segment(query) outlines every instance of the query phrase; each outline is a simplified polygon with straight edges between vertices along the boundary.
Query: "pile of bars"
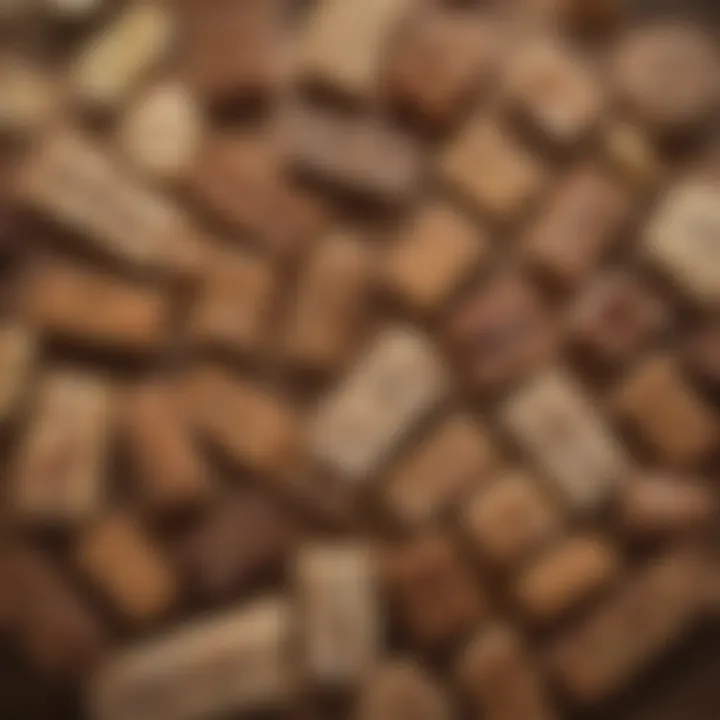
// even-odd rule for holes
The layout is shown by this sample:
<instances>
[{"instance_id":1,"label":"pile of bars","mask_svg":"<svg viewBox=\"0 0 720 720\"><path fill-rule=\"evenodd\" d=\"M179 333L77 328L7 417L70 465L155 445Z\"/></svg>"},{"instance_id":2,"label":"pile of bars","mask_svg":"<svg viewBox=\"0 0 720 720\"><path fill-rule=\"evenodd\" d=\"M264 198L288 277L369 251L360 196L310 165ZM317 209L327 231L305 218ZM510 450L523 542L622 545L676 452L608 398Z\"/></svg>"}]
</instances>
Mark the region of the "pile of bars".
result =
<instances>
[{"instance_id":1,"label":"pile of bars","mask_svg":"<svg viewBox=\"0 0 720 720\"><path fill-rule=\"evenodd\" d=\"M443 2L439 0L5 0L0 5L0 406L3 497L0 518L0 633L38 673L80 687L89 720L202 720L261 712L288 718L375 720L555 720L615 698L691 631L720 618L719 508L720 434L720 53L707 28L680 21L627 22L612 0Z\"/></svg>"}]
</instances>

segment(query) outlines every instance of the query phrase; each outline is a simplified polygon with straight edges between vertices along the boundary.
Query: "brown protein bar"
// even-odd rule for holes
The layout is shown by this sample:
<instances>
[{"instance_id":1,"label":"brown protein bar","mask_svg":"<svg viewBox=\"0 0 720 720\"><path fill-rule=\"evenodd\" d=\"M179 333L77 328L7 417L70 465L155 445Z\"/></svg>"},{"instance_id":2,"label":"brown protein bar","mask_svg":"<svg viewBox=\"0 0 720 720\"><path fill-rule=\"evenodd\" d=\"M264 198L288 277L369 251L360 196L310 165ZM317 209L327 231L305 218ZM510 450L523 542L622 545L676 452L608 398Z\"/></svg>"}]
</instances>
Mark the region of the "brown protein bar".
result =
<instances>
[{"instance_id":1,"label":"brown protein bar","mask_svg":"<svg viewBox=\"0 0 720 720\"><path fill-rule=\"evenodd\" d=\"M284 336L285 351L291 363L305 370L324 372L330 371L343 364L352 350L361 331L370 294L373 265L372 250L351 232L339 230L327 235L313 248L301 273L294 301L288 310L287 324Z\"/></svg>"},{"instance_id":2,"label":"brown protein bar","mask_svg":"<svg viewBox=\"0 0 720 720\"><path fill-rule=\"evenodd\" d=\"M361 688L352 716L352 720L395 720L406 717L415 720L449 720L452 716L452 708L448 694L429 674L412 659L403 657L395 659L388 659L379 664L370 675Z\"/></svg>"},{"instance_id":3,"label":"brown protein bar","mask_svg":"<svg viewBox=\"0 0 720 720\"><path fill-rule=\"evenodd\" d=\"M47 373L40 382L29 425L15 457L12 475L10 504L12 511L21 522L42 525L75 525L84 523L96 515L106 501L107 457L115 410L115 394L113 388L102 378L70 370L58 369Z\"/></svg>"},{"instance_id":4,"label":"brown protein bar","mask_svg":"<svg viewBox=\"0 0 720 720\"><path fill-rule=\"evenodd\" d=\"M156 287L114 276L86 265L72 265L64 260L40 260L28 270L21 293L23 308L32 325L50 337L96 349L102 349L133 355L153 355L163 350L169 342L169 327L171 310L169 297Z\"/></svg>"},{"instance_id":5,"label":"brown protein bar","mask_svg":"<svg viewBox=\"0 0 720 720\"><path fill-rule=\"evenodd\" d=\"M120 435L127 453L135 482L135 493L140 505L152 513L169 514L203 504L214 491L209 468L193 435L190 417L178 396L183 389L175 382L158 379L139 383L126 391L120 423Z\"/></svg>"},{"instance_id":6,"label":"brown protein bar","mask_svg":"<svg viewBox=\"0 0 720 720\"><path fill-rule=\"evenodd\" d=\"M459 687L468 698L474 711L488 720L552 720L558 717L551 705L544 688L542 678L521 637L509 626L494 624L478 633L458 659L456 666L456 676Z\"/></svg>"},{"instance_id":7,"label":"brown protein bar","mask_svg":"<svg viewBox=\"0 0 720 720\"><path fill-rule=\"evenodd\" d=\"M75 559L79 568L88 578L108 599L120 615L133 622L142 624L156 620L168 612L177 599L178 589L176 580L166 559L133 517L120 511L112 512L93 523L79 538L75 552Z\"/></svg>"},{"instance_id":8,"label":"brown protein bar","mask_svg":"<svg viewBox=\"0 0 720 720\"><path fill-rule=\"evenodd\" d=\"M455 413L447 417L407 455L395 465L384 482L382 492L385 504L394 516L404 524L411 525L427 523L460 500L465 490L486 484L497 461L497 451L485 427L466 414Z\"/></svg>"}]
</instances>

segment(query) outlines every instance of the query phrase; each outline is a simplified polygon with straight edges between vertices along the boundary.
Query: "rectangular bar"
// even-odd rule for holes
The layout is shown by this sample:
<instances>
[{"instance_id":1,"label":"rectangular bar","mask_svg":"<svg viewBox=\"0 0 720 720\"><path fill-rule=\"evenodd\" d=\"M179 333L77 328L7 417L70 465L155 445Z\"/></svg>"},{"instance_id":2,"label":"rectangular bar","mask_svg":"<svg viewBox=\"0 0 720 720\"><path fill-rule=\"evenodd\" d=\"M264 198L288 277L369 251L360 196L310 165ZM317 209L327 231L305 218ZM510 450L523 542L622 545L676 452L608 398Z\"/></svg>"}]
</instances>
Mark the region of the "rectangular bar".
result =
<instances>
[{"instance_id":1,"label":"rectangular bar","mask_svg":"<svg viewBox=\"0 0 720 720\"><path fill-rule=\"evenodd\" d=\"M180 390L172 383L159 380L150 380L133 387L125 397L120 427L120 435L133 472L134 487L142 507L161 514L170 513L203 503L213 492L211 472L193 435L190 421L178 396Z\"/></svg>"},{"instance_id":2,"label":"rectangular bar","mask_svg":"<svg viewBox=\"0 0 720 720\"><path fill-rule=\"evenodd\" d=\"M32 523L77 523L85 521L94 515L104 501L106 460L113 409L113 394L108 384L99 378L60 370L47 373L40 385L36 404L26 436L22 439L12 475L11 490L11 507L20 520Z\"/></svg>"},{"instance_id":3,"label":"rectangular bar","mask_svg":"<svg viewBox=\"0 0 720 720\"><path fill-rule=\"evenodd\" d=\"M447 390L448 378L438 353L426 337L406 327L399 326L386 329L378 335L371 346L337 390L322 401L311 423L310 429L312 446L318 459L339 471L350 480L357 482L368 475L406 433L441 400Z\"/></svg>"},{"instance_id":4,"label":"rectangular bar","mask_svg":"<svg viewBox=\"0 0 720 720\"><path fill-rule=\"evenodd\" d=\"M380 64L385 50L402 17L412 9L413 0L366 0L362 3L355 0L321 0L311 12L301 47L301 70L309 80L355 98L367 99L375 93L379 78Z\"/></svg>"},{"instance_id":5,"label":"rectangular bar","mask_svg":"<svg viewBox=\"0 0 720 720\"><path fill-rule=\"evenodd\" d=\"M200 720L204 718L286 704L293 691L293 676L290 661L291 607L281 598L269 597L193 623L139 646L121 652L100 669L91 687L91 705L95 720Z\"/></svg>"},{"instance_id":6,"label":"rectangular bar","mask_svg":"<svg viewBox=\"0 0 720 720\"><path fill-rule=\"evenodd\" d=\"M691 551L682 549L667 555L632 579L609 601L558 642L550 651L550 661L556 675L568 692L581 704L594 703L630 682L646 664L658 656L690 628L702 608L706 563Z\"/></svg>"},{"instance_id":7,"label":"rectangular bar","mask_svg":"<svg viewBox=\"0 0 720 720\"><path fill-rule=\"evenodd\" d=\"M509 627L502 625L495 625L482 632L471 642L461 657L457 669L458 682L470 701L472 707L487 720L552 720L558 717L543 686L541 675L521 637Z\"/></svg>"},{"instance_id":8,"label":"rectangular bar","mask_svg":"<svg viewBox=\"0 0 720 720\"><path fill-rule=\"evenodd\" d=\"M395 205L409 202L419 189L423 166L423 160L418 143L411 136L404 134L375 116L343 114L308 105L294 108L287 121L289 139L288 143L287 158L291 168L304 178L337 192L353 195L363 200L386 205Z\"/></svg>"},{"instance_id":9,"label":"rectangular bar","mask_svg":"<svg viewBox=\"0 0 720 720\"><path fill-rule=\"evenodd\" d=\"M347 232L338 231L327 236L313 251L301 275L295 301L292 305L285 338L287 353L292 361L304 369L319 371L329 371L345 360L360 331L359 325L370 289L371 277L371 251L360 239Z\"/></svg>"},{"instance_id":10,"label":"rectangular bar","mask_svg":"<svg viewBox=\"0 0 720 720\"><path fill-rule=\"evenodd\" d=\"M296 561L295 575L302 613L304 670L311 683L326 687L355 687L375 663L380 649L380 617L375 582L375 569L369 548L352 545L341 546L321 545L301 548Z\"/></svg>"},{"instance_id":11,"label":"rectangular bar","mask_svg":"<svg viewBox=\"0 0 720 720\"><path fill-rule=\"evenodd\" d=\"M121 615L133 622L150 622L164 615L176 601L178 589L175 577L168 562L136 519L124 513L116 512L102 518L88 527L80 537L75 550L75 560L80 569L103 593Z\"/></svg>"},{"instance_id":12,"label":"rectangular bar","mask_svg":"<svg viewBox=\"0 0 720 720\"><path fill-rule=\"evenodd\" d=\"M169 340L170 307L169 298L155 287L113 276L85 265L71 265L64 261L41 261L29 269L22 292L22 301L28 317L40 331L52 338L100 349L140 355L157 353L164 348Z\"/></svg>"},{"instance_id":13,"label":"rectangular bar","mask_svg":"<svg viewBox=\"0 0 720 720\"><path fill-rule=\"evenodd\" d=\"M302 444L301 429L298 414L293 406L278 395L246 380L234 377L221 370L208 367L199 370L191 380L191 390L195 412L194 421L199 431L237 462L248 469L264 475L282 475L295 467Z\"/></svg>"},{"instance_id":14,"label":"rectangular bar","mask_svg":"<svg viewBox=\"0 0 720 720\"><path fill-rule=\"evenodd\" d=\"M198 299L190 314L188 331L192 341L205 348L219 349L243 355L257 353L263 351L275 295L277 278L272 265L264 260L239 250L223 250L214 251L208 260Z\"/></svg>"},{"instance_id":15,"label":"rectangular bar","mask_svg":"<svg viewBox=\"0 0 720 720\"><path fill-rule=\"evenodd\" d=\"M604 503L628 469L628 461L620 443L612 434L594 408L571 378L560 371L552 370L539 376L512 398L503 410L504 420L509 429L535 459L565 498L570 508L582 511L593 510Z\"/></svg>"},{"instance_id":16,"label":"rectangular bar","mask_svg":"<svg viewBox=\"0 0 720 720\"><path fill-rule=\"evenodd\" d=\"M71 71L71 85L78 98L92 109L112 111L118 108L141 79L164 55L169 48L173 34L172 15L162 2L147 0L136 0L128 5L112 23L101 28L99 35L94 35L80 53Z\"/></svg>"},{"instance_id":17,"label":"rectangular bar","mask_svg":"<svg viewBox=\"0 0 720 720\"><path fill-rule=\"evenodd\" d=\"M33 332L27 327L21 325L7 323L0 326L0 422L4 422L17 410L26 393L37 358L37 340Z\"/></svg>"},{"instance_id":18,"label":"rectangular bar","mask_svg":"<svg viewBox=\"0 0 720 720\"><path fill-rule=\"evenodd\" d=\"M161 195L145 187L96 143L75 130L51 130L40 142L18 174L18 197L33 210L77 234L94 249L131 268L180 274L193 274L202 260L201 242L181 210Z\"/></svg>"}]
</instances>

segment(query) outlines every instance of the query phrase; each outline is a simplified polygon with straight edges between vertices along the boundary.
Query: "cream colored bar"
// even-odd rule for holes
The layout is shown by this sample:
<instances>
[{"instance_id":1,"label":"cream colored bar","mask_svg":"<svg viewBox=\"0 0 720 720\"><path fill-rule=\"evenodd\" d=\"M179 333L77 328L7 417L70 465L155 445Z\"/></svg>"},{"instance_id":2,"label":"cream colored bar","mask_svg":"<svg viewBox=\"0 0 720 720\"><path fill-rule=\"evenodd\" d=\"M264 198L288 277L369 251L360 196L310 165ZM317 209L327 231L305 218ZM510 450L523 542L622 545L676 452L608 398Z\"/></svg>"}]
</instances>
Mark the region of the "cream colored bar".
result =
<instances>
[{"instance_id":1,"label":"cream colored bar","mask_svg":"<svg viewBox=\"0 0 720 720\"><path fill-rule=\"evenodd\" d=\"M21 443L12 476L11 491L11 509L21 521L36 523L74 523L86 521L97 512L104 496L105 460L112 413L112 391L102 379L64 370L57 370L46 375L39 389L37 401L27 435Z\"/></svg>"},{"instance_id":2,"label":"cream colored bar","mask_svg":"<svg viewBox=\"0 0 720 720\"><path fill-rule=\"evenodd\" d=\"M644 242L644 252L649 261L668 275L691 300L708 309L717 309L720 305L720 183L688 179L677 184L669 191L647 227Z\"/></svg>"},{"instance_id":3,"label":"cream colored bar","mask_svg":"<svg viewBox=\"0 0 720 720\"><path fill-rule=\"evenodd\" d=\"M310 17L300 52L302 73L310 80L356 98L367 98L373 95L377 87L380 67L388 43L400 20L412 7L414 0L321 0Z\"/></svg>"},{"instance_id":4,"label":"cream colored bar","mask_svg":"<svg viewBox=\"0 0 720 720\"><path fill-rule=\"evenodd\" d=\"M91 684L89 701L92 719L99 720L195 720L284 704L292 693L293 675L288 661L292 611L283 599L268 597L195 623L144 644L121 651L101 668Z\"/></svg>"},{"instance_id":5,"label":"cream colored bar","mask_svg":"<svg viewBox=\"0 0 720 720\"><path fill-rule=\"evenodd\" d=\"M365 545L317 545L300 548L296 562L295 573L302 612L304 671L311 684L324 687L356 687L373 666L379 654L381 629L374 564L371 551Z\"/></svg>"},{"instance_id":6,"label":"cream colored bar","mask_svg":"<svg viewBox=\"0 0 720 720\"><path fill-rule=\"evenodd\" d=\"M563 496L570 508L581 511L593 510L605 502L628 468L628 461L622 447L576 384L564 371L552 370L537 377L510 400L504 411L504 419L510 430L538 463Z\"/></svg>"},{"instance_id":7,"label":"cream colored bar","mask_svg":"<svg viewBox=\"0 0 720 720\"><path fill-rule=\"evenodd\" d=\"M19 198L36 211L82 236L97 249L125 264L139 268L175 272L191 272L199 261L200 245L186 218L180 210L161 196L141 185L96 144L74 130L60 130L48 134L21 170L18 180Z\"/></svg>"},{"instance_id":8,"label":"cream colored bar","mask_svg":"<svg viewBox=\"0 0 720 720\"><path fill-rule=\"evenodd\" d=\"M141 79L167 52L173 36L172 16L163 3L150 0L136 0L127 6L112 24L99 30L100 35L94 35L82 50L70 72L70 82L74 92L81 102L93 109L112 112L118 109Z\"/></svg>"},{"instance_id":9,"label":"cream colored bar","mask_svg":"<svg viewBox=\"0 0 720 720\"><path fill-rule=\"evenodd\" d=\"M442 399L448 388L448 377L439 355L425 336L407 327L388 327L378 335L372 345L340 387L322 402L311 422L311 442L316 457L356 483L368 475L409 430Z\"/></svg>"}]
</instances>

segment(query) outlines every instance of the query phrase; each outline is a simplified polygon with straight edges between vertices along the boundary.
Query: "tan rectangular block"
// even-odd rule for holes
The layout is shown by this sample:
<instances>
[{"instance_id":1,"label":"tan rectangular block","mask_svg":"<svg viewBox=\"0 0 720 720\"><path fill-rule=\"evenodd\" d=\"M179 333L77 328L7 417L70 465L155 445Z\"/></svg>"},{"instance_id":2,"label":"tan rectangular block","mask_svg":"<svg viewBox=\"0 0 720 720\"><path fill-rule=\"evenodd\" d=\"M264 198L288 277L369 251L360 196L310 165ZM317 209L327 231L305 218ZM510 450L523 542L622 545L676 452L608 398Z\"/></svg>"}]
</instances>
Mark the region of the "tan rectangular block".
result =
<instances>
[{"instance_id":1,"label":"tan rectangular block","mask_svg":"<svg viewBox=\"0 0 720 720\"><path fill-rule=\"evenodd\" d=\"M675 361L669 357L659 356L647 360L637 367L621 382L614 395L613 404L619 416L653 449L657 456L667 463L680 467L693 465L715 449L720 435L720 426L713 412L684 379Z\"/></svg>"},{"instance_id":2,"label":"tan rectangular block","mask_svg":"<svg viewBox=\"0 0 720 720\"><path fill-rule=\"evenodd\" d=\"M576 701L583 704L594 703L627 685L643 667L663 653L689 630L698 616L702 601L702 589L706 566L696 555L686 550L671 552L630 580L604 605L570 631L551 648L549 658L554 674Z\"/></svg>"},{"instance_id":3,"label":"tan rectangular block","mask_svg":"<svg viewBox=\"0 0 720 720\"><path fill-rule=\"evenodd\" d=\"M464 490L484 483L497 461L497 451L485 428L465 414L454 414L444 420L416 447L394 467L385 481L382 492L387 506L398 520L406 524L422 524L428 522L461 498Z\"/></svg>"},{"instance_id":4,"label":"tan rectangular block","mask_svg":"<svg viewBox=\"0 0 720 720\"><path fill-rule=\"evenodd\" d=\"M18 197L33 210L77 234L94 249L131 268L180 274L194 274L202 261L203 248L200 238L180 209L164 197L145 187L98 145L75 130L52 130L39 143L19 172L17 187Z\"/></svg>"},{"instance_id":5,"label":"tan rectangular block","mask_svg":"<svg viewBox=\"0 0 720 720\"><path fill-rule=\"evenodd\" d=\"M282 705L288 701L294 687L290 656L292 609L280 598L268 597L190 624L158 638L119 652L98 669L90 689L90 706L97 720L198 720L207 717Z\"/></svg>"},{"instance_id":6,"label":"tan rectangular block","mask_svg":"<svg viewBox=\"0 0 720 720\"><path fill-rule=\"evenodd\" d=\"M277 395L241 378L236 378L221 370L208 367L198 372L192 380L191 391L193 395L194 421L199 431L244 467L267 476L282 475L295 467L302 443L302 435L299 416L294 407Z\"/></svg>"},{"instance_id":7,"label":"tan rectangular block","mask_svg":"<svg viewBox=\"0 0 720 720\"><path fill-rule=\"evenodd\" d=\"M140 505L152 513L171 514L204 503L213 492L211 472L193 435L190 419L178 396L181 389L174 384L157 379L146 381L135 386L125 395L120 426L120 436L130 462L135 493Z\"/></svg>"},{"instance_id":8,"label":"tan rectangular block","mask_svg":"<svg viewBox=\"0 0 720 720\"><path fill-rule=\"evenodd\" d=\"M503 411L504 423L543 470L549 480L558 490L571 508L580 511L591 511L604 504L628 469L628 460L623 449L574 380L561 370L552 370L540 375L508 401Z\"/></svg>"},{"instance_id":9,"label":"tan rectangular block","mask_svg":"<svg viewBox=\"0 0 720 720\"><path fill-rule=\"evenodd\" d=\"M411 0L368 0L360 4L352 0L322 0L310 11L300 50L300 63L302 74L311 81L355 98L366 99L374 95L377 89L383 53L403 17L409 13L415 3Z\"/></svg>"},{"instance_id":10,"label":"tan rectangular block","mask_svg":"<svg viewBox=\"0 0 720 720\"><path fill-rule=\"evenodd\" d=\"M509 130L484 116L472 118L448 146L440 162L440 174L444 180L462 192L489 214L502 220L510 220L524 211L535 197L539 194L548 178L547 171L538 156L522 147Z\"/></svg>"},{"instance_id":11,"label":"tan rectangular block","mask_svg":"<svg viewBox=\"0 0 720 720\"><path fill-rule=\"evenodd\" d=\"M125 514L115 513L106 516L88 527L79 538L75 551L75 561L80 569L98 588L107 598L121 615L133 622L141 623L153 621L165 614L176 601L178 590L175 578L168 563L134 518Z\"/></svg>"},{"instance_id":12,"label":"tan rectangular block","mask_svg":"<svg viewBox=\"0 0 720 720\"><path fill-rule=\"evenodd\" d=\"M295 255L322 230L324 219L323 208L314 198L291 182L282 171L280 153L276 143L264 133L241 133L213 132L206 135L188 179L189 190L202 206L224 223L233 231L248 235L261 248L277 255Z\"/></svg>"},{"instance_id":13,"label":"tan rectangular block","mask_svg":"<svg viewBox=\"0 0 720 720\"><path fill-rule=\"evenodd\" d=\"M471 10L452 8L423 8L403 27L390 49L385 72L385 81L391 102L404 114L410 115L433 128L446 129L454 123L462 112L491 82L498 66L507 28L501 23L487 17L480 17Z\"/></svg>"},{"instance_id":14,"label":"tan rectangular block","mask_svg":"<svg viewBox=\"0 0 720 720\"><path fill-rule=\"evenodd\" d=\"M520 471L503 472L489 487L479 489L464 505L462 512L462 525L480 555L494 565L506 568L514 565L559 531L561 525L560 514L538 485L535 479Z\"/></svg>"},{"instance_id":15,"label":"tan rectangular block","mask_svg":"<svg viewBox=\"0 0 720 720\"><path fill-rule=\"evenodd\" d=\"M97 349L104 349L134 354L153 354L163 350L169 340L170 306L168 298L159 290L146 284L113 276L103 271L92 269L87 265L71 265L65 261L42 260L29 269L22 291L22 300L27 317L40 331L52 337Z\"/></svg>"},{"instance_id":16,"label":"tan rectangular block","mask_svg":"<svg viewBox=\"0 0 720 720\"><path fill-rule=\"evenodd\" d=\"M521 380L547 363L555 349L555 335L545 303L533 287L520 276L501 272L477 287L448 320L446 335L448 344L457 354L459 360L471 383L482 392L501 392L509 384Z\"/></svg>"},{"instance_id":17,"label":"tan rectangular block","mask_svg":"<svg viewBox=\"0 0 720 720\"><path fill-rule=\"evenodd\" d=\"M200 346L227 350L240 354L258 353L264 349L267 327L275 296L276 276L273 267L266 261L239 250L217 250L209 257L196 304L189 314L188 333L192 341Z\"/></svg>"},{"instance_id":18,"label":"tan rectangular block","mask_svg":"<svg viewBox=\"0 0 720 720\"><path fill-rule=\"evenodd\" d=\"M452 716L451 704L446 692L424 669L413 660L404 657L399 659L383 661L369 677L361 690L353 717L357 720L396 720L400 717L407 717L416 720L449 720Z\"/></svg>"},{"instance_id":19,"label":"tan rectangular block","mask_svg":"<svg viewBox=\"0 0 720 720\"><path fill-rule=\"evenodd\" d=\"M14 463L11 487L11 507L20 520L35 523L81 523L92 517L105 500L106 460L113 415L113 392L106 382L96 377L62 370L47 373L40 383L36 402L26 435L21 441Z\"/></svg>"},{"instance_id":20,"label":"tan rectangular block","mask_svg":"<svg viewBox=\"0 0 720 720\"><path fill-rule=\"evenodd\" d=\"M630 188L623 186L619 179L597 168L586 166L577 169L568 175L557 189L537 221L532 226L523 241L523 253L530 264L553 281L564 287L576 287L586 279L598 263L619 239L620 235L630 217L634 199Z\"/></svg>"},{"instance_id":21,"label":"tan rectangular block","mask_svg":"<svg viewBox=\"0 0 720 720\"><path fill-rule=\"evenodd\" d=\"M358 482L367 477L404 435L444 397L448 389L448 378L440 357L427 337L402 325L383 329L337 389L321 401L310 423L311 447L318 459L337 470L351 481Z\"/></svg>"},{"instance_id":22,"label":"tan rectangular block","mask_svg":"<svg viewBox=\"0 0 720 720\"><path fill-rule=\"evenodd\" d=\"M699 180L688 179L678 183L669 191L646 228L643 244L644 253L649 260L672 278L683 292L692 300L708 308L717 308L720 302L720 192L715 185Z\"/></svg>"},{"instance_id":23,"label":"tan rectangular block","mask_svg":"<svg viewBox=\"0 0 720 720\"><path fill-rule=\"evenodd\" d=\"M476 628L489 615L488 600L475 569L459 548L449 537L438 532L429 532L385 547L382 559L382 570L387 593L400 626L410 639L423 645L439 645L461 639Z\"/></svg>"},{"instance_id":24,"label":"tan rectangular block","mask_svg":"<svg viewBox=\"0 0 720 720\"><path fill-rule=\"evenodd\" d=\"M35 334L27 327L17 324L6 323L0 326L0 423L8 420L19 407L25 397L32 374L35 367L38 353L38 343Z\"/></svg>"},{"instance_id":25,"label":"tan rectangular block","mask_svg":"<svg viewBox=\"0 0 720 720\"><path fill-rule=\"evenodd\" d=\"M180 31L183 41L183 58L184 72L195 92L209 102L248 101L264 98L278 89L282 68L281 62L283 10L286 3L275 0L180 0L174 3L178 8Z\"/></svg>"},{"instance_id":26,"label":"tan rectangular block","mask_svg":"<svg viewBox=\"0 0 720 720\"><path fill-rule=\"evenodd\" d=\"M294 573L302 616L303 658L304 671L310 683L326 687L355 687L373 667L379 657L382 629L376 582L376 569L370 548L355 544L335 545L311 545L300 549L296 558Z\"/></svg>"},{"instance_id":27,"label":"tan rectangular block","mask_svg":"<svg viewBox=\"0 0 720 720\"><path fill-rule=\"evenodd\" d=\"M105 635L99 621L47 557L30 549L13 547L6 551L3 579L11 593L9 600L9 618L21 648L35 668L44 674L76 679L94 666L105 648Z\"/></svg>"},{"instance_id":28,"label":"tan rectangular block","mask_svg":"<svg viewBox=\"0 0 720 720\"><path fill-rule=\"evenodd\" d=\"M437 310L458 286L487 259L490 248L487 234L451 206L437 201L423 207L412 219L386 254L382 270L385 282L392 291L412 306L424 311Z\"/></svg>"},{"instance_id":29,"label":"tan rectangular block","mask_svg":"<svg viewBox=\"0 0 720 720\"><path fill-rule=\"evenodd\" d=\"M520 573L514 587L514 595L520 609L530 620L542 622L554 620L585 602L619 577L621 561L613 546L599 536L585 535L576 535L563 540L543 553Z\"/></svg>"},{"instance_id":30,"label":"tan rectangular block","mask_svg":"<svg viewBox=\"0 0 720 720\"><path fill-rule=\"evenodd\" d=\"M336 193L351 195L363 200L388 205L408 203L419 190L423 169L423 159L420 146L415 138L395 128L375 115L363 114L350 115L316 106L296 106L287 118L288 137L287 159L292 169L307 180L325 187Z\"/></svg>"},{"instance_id":31,"label":"tan rectangular block","mask_svg":"<svg viewBox=\"0 0 720 720\"><path fill-rule=\"evenodd\" d=\"M312 251L301 273L295 297L289 309L285 334L286 352L292 362L304 369L315 371L330 371L345 361L352 350L361 331L371 287L373 264L372 251L362 239L347 231L337 231L326 236Z\"/></svg>"},{"instance_id":32,"label":"tan rectangular block","mask_svg":"<svg viewBox=\"0 0 720 720\"><path fill-rule=\"evenodd\" d=\"M546 139L560 146L574 145L586 136L600 117L604 102L601 86L585 61L562 43L545 39L533 42L521 50L518 57L511 63L505 83L505 100L510 107Z\"/></svg>"},{"instance_id":33,"label":"tan rectangular block","mask_svg":"<svg viewBox=\"0 0 720 720\"><path fill-rule=\"evenodd\" d=\"M480 633L469 645L458 660L456 671L458 684L469 700L473 709L488 720L552 720L558 717L544 688L542 677L521 637L508 626L495 624Z\"/></svg>"},{"instance_id":34,"label":"tan rectangular block","mask_svg":"<svg viewBox=\"0 0 720 720\"><path fill-rule=\"evenodd\" d=\"M168 50L174 34L171 11L163 3L152 0L133 0L110 24L103 26L80 52L70 72L70 82L74 92L82 103L94 110L113 111L119 107L142 79L164 56Z\"/></svg>"},{"instance_id":35,"label":"tan rectangular block","mask_svg":"<svg viewBox=\"0 0 720 720\"><path fill-rule=\"evenodd\" d=\"M238 594L256 581L283 568L297 541L298 528L294 518L275 498L247 488L220 495L212 506L203 514L202 519L182 535L174 549L184 582L194 596L204 601L218 602Z\"/></svg>"}]
</instances>

